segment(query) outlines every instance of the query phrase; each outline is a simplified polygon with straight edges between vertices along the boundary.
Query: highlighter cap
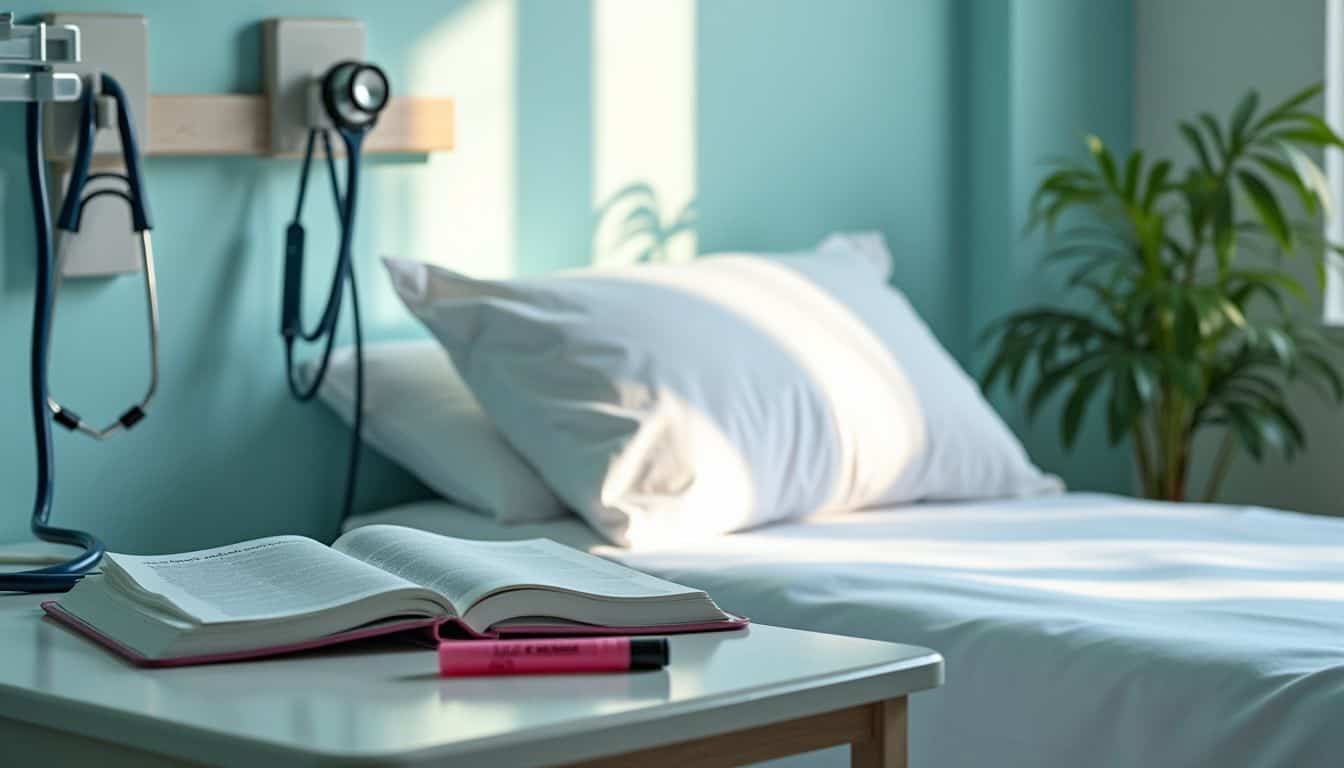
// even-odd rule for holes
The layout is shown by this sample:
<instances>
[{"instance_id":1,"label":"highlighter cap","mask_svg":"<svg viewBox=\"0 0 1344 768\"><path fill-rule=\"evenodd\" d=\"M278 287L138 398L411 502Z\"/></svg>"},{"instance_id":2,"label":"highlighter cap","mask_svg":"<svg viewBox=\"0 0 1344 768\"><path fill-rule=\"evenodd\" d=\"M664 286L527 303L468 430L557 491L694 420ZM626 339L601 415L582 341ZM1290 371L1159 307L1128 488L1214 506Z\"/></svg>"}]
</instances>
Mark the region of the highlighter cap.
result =
<instances>
[{"instance_id":1,"label":"highlighter cap","mask_svg":"<svg viewBox=\"0 0 1344 768\"><path fill-rule=\"evenodd\" d=\"M669 662L669 644L667 638L630 638L630 670L652 670L664 668Z\"/></svg>"}]
</instances>

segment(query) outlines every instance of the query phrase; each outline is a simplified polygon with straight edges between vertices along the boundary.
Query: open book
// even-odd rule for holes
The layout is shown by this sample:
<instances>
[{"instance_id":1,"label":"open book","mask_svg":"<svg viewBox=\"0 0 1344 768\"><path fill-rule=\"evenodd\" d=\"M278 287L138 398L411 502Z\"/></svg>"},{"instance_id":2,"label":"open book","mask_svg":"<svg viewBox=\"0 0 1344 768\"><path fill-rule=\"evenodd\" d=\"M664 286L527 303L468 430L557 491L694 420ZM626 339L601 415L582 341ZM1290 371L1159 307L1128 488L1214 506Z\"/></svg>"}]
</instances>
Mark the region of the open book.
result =
<instances>
[{"instance_id":1,"label":"open book","mask_svg":"<svg viewBox=\"0 0 1344 768\"><path fill-rule=\"evenodd\" d=\"M545 539L508 542L470 541L392 525L371 525L347 532L330 547L300 536L278 536L176 555L138 556L108 553L102 562L103 575L86 578L58 600L42 604L48 614L139 664L161 666L220 661L281 653L421 627L471 636L671 633L737 628L746 621L721 611L704 592L659 579Z\"/></svg>"}]
</instances>

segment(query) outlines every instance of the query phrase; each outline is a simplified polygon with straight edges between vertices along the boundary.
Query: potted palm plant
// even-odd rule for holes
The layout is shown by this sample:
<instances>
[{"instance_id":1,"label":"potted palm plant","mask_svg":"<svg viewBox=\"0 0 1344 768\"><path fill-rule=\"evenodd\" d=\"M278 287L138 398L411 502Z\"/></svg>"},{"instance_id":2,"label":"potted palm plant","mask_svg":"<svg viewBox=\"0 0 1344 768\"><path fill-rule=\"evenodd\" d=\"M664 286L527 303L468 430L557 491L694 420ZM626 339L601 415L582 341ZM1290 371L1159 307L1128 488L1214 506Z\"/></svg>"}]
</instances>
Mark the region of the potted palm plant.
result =
<instances>
[{"instance_id":1,"label":"potted palm plant","mask_svg":"<svg viewBox=\"0 0 1344 768\"><path fill-rule=\"evenodd\" d=\"M1100 403L1110 443L1130 442L1142 493L1150 498L1185 500L1195 435L1206 429L1222 433L1203 497L1213 499L1237 449L1259 460L1272 450L1290 458L1305 445L1304 431L1284 390L1293 380L1305 380L1338 402L1344 389L1328 343L1308 311L1324 280L1326 261L1334 250L1321 233L1332 203L1325 177L1308 152L1342 143L1321 117L1304 109L1321 91L1315 85L1264 111L1251 91L1223 123L1206 112L1178 127L1194 158L1183 170L1170 159L1148 158L1138 149L1119 159L1095 135L1087 138L1087 161L1061 163L1041 181L1031 201L1029 229L1045 228L1049 245L1046 261L1069 267L1065 283L1069 306L1045 306L1016 311L985 331L993 351L982 382L987 390L1002 380L1010 391L1025 393L1028 418L1053 397L1061 398L1060 435L1071 448L1090 404ZM1317 278L1312 292L1285 267L1288 256L1309 259Z\"/></svg>"}]
</instances>

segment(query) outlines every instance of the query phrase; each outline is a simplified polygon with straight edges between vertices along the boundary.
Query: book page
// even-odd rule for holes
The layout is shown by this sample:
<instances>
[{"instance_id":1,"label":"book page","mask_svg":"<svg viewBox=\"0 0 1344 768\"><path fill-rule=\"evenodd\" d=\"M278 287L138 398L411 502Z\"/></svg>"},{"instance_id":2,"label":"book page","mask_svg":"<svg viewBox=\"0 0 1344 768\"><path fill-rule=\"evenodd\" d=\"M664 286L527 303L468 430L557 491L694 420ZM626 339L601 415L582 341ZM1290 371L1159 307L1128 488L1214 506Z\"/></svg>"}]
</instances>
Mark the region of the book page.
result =
<instances>
[{"instance_id":1,"label":"book page","mask_svg":"<svg viewBox=\"0 0 1344 768\"><path fill-rule=\"evenodd\" d=\"M159 556L138 556L108 553L103 564L110 579L162 598L170 607L203 623L263 620L305 614L391 591L415 586L406 581L304 537L280 536L253 540L214 549Z\"/></svg>"},{"instance_id":2,"label":"book page","mask_svg":"<svg viewBox=\"0 0 1344 768\"><path fill-rule=\"evenodd\" d=\"M504 588L526 586L567 590L616 599L642 599L694 595L702 593L578 551L546 539L506 542L457 539L399 526L373 525L355 529L338 539L332 548L442 594L462 614L471 606L490 593Z\"/></svg>"}]
</instances>

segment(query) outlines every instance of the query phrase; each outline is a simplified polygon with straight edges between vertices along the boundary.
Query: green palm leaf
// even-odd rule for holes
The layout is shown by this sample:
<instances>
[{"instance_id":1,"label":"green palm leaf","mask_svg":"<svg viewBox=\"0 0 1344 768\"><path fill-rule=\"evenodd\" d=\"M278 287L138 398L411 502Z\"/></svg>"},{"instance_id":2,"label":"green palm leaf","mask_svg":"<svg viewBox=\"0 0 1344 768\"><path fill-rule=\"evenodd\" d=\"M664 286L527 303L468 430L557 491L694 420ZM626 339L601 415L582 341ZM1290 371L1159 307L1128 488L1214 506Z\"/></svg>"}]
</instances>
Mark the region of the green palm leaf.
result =
<instances>
[{"instance_id":1,"label":"green palm leaf","mask_svg":"<svg viewBox=\"0 0 1344 768\"><path fill-rule=\"evenodd\" d=\"M1265 182L1250 171L1238 171L1237 176L1266 228L1285 251L1291 250L1293 246L1293 235L1286 218L1274 194Z\"/></svg>"}]
</instances>

